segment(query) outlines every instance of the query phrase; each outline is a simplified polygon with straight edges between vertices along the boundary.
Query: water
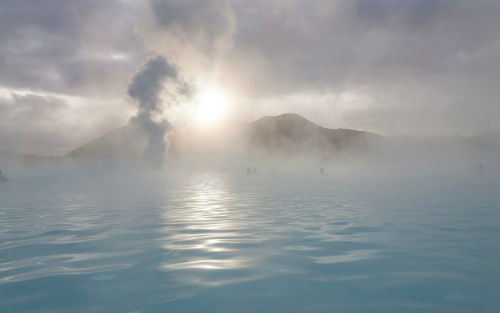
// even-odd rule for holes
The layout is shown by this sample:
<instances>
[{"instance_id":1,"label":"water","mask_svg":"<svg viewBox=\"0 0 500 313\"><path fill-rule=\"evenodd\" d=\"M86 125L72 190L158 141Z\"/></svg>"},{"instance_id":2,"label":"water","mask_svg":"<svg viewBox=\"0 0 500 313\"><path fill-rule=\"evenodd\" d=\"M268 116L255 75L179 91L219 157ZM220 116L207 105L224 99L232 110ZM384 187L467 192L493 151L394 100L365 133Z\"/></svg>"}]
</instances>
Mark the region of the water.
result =
<instances>
[{"instance_id":1,"label":"water","mask_svg":"<svg viewBox=\"0 0 500 313\"><path fill-rule=\"evenodd\" d=\"M160 173L154 176L112 171L84 175L39 173L33 177L26 176L12 177L8 183L0 185L0 311L157 312L382 312L498 312L500 308L500 208L497 175L447 172L441 175L415 174L384 175L383 171L373 175L325 175L264 172L250 176L232 171L193 171L179 175Z\"/></svg>"}]
</instances>

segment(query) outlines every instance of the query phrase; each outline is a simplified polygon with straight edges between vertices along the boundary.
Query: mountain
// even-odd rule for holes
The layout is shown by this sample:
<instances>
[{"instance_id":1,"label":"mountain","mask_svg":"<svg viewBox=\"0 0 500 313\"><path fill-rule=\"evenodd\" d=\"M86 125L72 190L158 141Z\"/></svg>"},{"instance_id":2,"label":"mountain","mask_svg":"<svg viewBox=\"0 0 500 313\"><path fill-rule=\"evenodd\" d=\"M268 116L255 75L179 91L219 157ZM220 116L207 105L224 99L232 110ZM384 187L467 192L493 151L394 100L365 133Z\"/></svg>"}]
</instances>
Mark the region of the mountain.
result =
<instances>
[{"instance_id":1,"label":"mountain","mask_svg":"<svg viewBox=\"0 0 500 313\"><path fill-rule=\"evenodd\" d=\"M361 152L366 150L383 137L372 133L349 129L330 129L319 126L299 115L288 113L280 115L264 117L254 122L242 124L233 124L217 135L209 136L202 132L190 131L180 132L170 136L169 155L179 158L189 155L225 154L236 147L245 149L249 152L285 156L293 156L319 152L324 157L333 156L337 153L347 151ZM72 158L87 158L94 157L139 159L142 151L141 145L130 126L125 126L106 133L97 139L69 152L65 155Z\"/></svg>"},{"instance_id":2,"label":"mountain","mask_svg":"<svg viewBox=\"0 0 500 313\"><path fill-rule=\"evenodd\" d=\"M140 141L134 133L132 128L128 126L124 126L119 128L112 130L107 133L88 143L67 153L65 156L75 159L96 158L110 158L139 159L142 151Z\"/></svg>"},{"instance_id":3,"label":"mountain","mask_svg":"<svg viewBox=\"0 0 500 313\"><path fill-rule=\"evenodd\" d=\"M310 121L299 115L290 113L280 115L264 117L254 122L249 124L249 142L251 147L260 148L266 153L285 155L291 155L317 153L324 157L331 157L339 153L350 152L361 152L369 150L373 145L378 143L383 137L379 135L369 132L350 129L330 129L322 127Z\"/></svg>"},{"instance_id":4,"label":"mountain","mask_svg":"<svg viewBox=\"0 0 500 313\"><path fill-rule=\"evenodd\" d=\"M37 155L16 153L8 151L0 151L0 161L2 164L7 163L17 162L27 166L40 164L54 161L60 159L60 157L41 156Z\"/></svg>"}]
</instances>

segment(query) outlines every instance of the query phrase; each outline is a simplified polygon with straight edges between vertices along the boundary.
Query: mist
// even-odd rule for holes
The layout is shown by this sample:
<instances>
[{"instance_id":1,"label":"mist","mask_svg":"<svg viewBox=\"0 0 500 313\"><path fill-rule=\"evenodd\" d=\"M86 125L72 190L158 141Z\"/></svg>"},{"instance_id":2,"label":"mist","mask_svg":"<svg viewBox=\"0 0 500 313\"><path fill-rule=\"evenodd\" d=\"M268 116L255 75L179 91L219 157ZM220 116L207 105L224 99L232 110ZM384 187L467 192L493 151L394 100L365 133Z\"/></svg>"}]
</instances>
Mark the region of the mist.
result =
<instances>
[{"instance_id":1,"label":"mist","mask_svg":"<svg viewBox=\"0 0 500 313\"><path fill-rule=\"evenodd\" d=\"M0 294L0 312L476 312L500 312L500 94L500 3L495 0L471 1L466 0L242 1L238 0L50 1L0 1Z\"/></svg>"},{"instance_id":2,"label":"mist","mask_svg":"<svg viewBox=\"0 0 500 313\"><path fill-rule=\"evenodd\" d=\"M431 185L434 178L460 173L466 175L496 177L499 173L500 142L495 134L469 137L423 137L397 136L393 137L356 134L361 137L335 137L333 141L320 133L304 134L304 125L292 125L285 135L269 138L269 133L262 133L259 124L230 124L216 131L205 133L199 130L175 130L166 119L152 119L157 110L154 102L159 91L154 91L152 99L147 99L150 92L138 97L139 111L122 131L125 139L115 136L61 157L43 157L1 153L2 173L11 180L26 179L36 176L40 179L45 175L71 179L80 179L86 175L107 177L111 174L127 173L147 178L190 175L197 173L213 172L263 180L286 180L292 177L342 178L348 180L369 180L398 178L419 176L426 177ZM135 78L129 92L136 96L135 86L140 79Z\"/></svg>"}]
</instances>

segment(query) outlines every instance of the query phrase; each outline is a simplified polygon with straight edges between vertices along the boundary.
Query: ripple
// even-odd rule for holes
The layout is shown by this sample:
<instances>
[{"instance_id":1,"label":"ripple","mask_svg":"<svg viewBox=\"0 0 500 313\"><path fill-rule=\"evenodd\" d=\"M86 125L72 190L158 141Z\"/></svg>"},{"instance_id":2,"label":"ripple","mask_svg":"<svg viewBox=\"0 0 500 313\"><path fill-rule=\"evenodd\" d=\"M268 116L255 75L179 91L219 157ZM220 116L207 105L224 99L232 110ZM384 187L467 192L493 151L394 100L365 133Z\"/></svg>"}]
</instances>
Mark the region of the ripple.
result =
<instances>
[{"instance_id":1,"label":"ripple","mask_svg":"<svg viewBox=\"0 0 500 313\"><path fill-rule=\"evenodd\" d=\"M287 246L283 248L287 250L298 251L313 251L321 249L320 247L301 246Z\"/></svg>"},{"instance_id":2,"label":"ripple","mask_svg":"<svg viewBox=\"0 0 500 313\"><path fill-rule=\"evenodd\" d=\"M100 275L95 275L90 277L91 280L100 281L108 281L114 279L116 276L108 274L98 274Z\"/></svg>"},{"instance_id":3,"label":"ripple","mask_svg":"<svg viewBox=\"0 0 500 313\"><path fill-rule=\"evenodd\" d=\"M330 255L315 257L311 257L315 262L319 264L331 264L349 262L354 262L372 259L381 256L377 256L377 250L355 250L349 252L345 254L334 255Z\"/></svg>"},{"instance_id":4,"label":"ripple","mask_svg":"<svg viewBox=\"0 0 500 313\"><path fill-rule=\"evenodd\" d=\"M215 270L232 269L243 268L249 263L250 259L238 258L234 258L232 259L197 259L185 262L175 263L166 263L161 266L162 269L170 270L191 269Z\"/></svg>"},{"instance_id":5,"label":"ripple","mask_svg":"<svg viewBox=\"0 0 500 313\"><path fill-rule=\"evenodd\" d=\"M35 270L27 270L22 273L5 276L0 278L0 284L16 282L36 279L46 277L50 277L64 275L80 275L106 271L112 271L126 269L132 266L128 263L118 263L114 264L106 264L91 266L69 267L71 266L46 266L42 268Z\"/></svg>"},{"instance_id":6,"label":"ripple","mask_svg":"<svg viewBox=\"0 0 500 313\"><path fill-rule=\"evenodd\" d=\"M305 183L303 177L286 179L208 174L194 175L164 181L129 178L124 185L106 185L98 179L88 184L62 182L55 187L38 186L28 193L20 186L17 194L1 191L0 230L0 309L6 311L143 311L148 309L166 311L332 311L453 311L465 308L496 308L498 297L498 256L499 236L497 193L486 199L463 196L472 193L470 185L459 192L468 202L479 201L472 211L470 205L458 206L454 193L436 198L407 191L408 196L397 201L377 191L377 184L366 186L362 193L358 182L336 182L325 177ZM469 294L465 299L459 299L461 294Z\"/></svg>"}]
</instances>

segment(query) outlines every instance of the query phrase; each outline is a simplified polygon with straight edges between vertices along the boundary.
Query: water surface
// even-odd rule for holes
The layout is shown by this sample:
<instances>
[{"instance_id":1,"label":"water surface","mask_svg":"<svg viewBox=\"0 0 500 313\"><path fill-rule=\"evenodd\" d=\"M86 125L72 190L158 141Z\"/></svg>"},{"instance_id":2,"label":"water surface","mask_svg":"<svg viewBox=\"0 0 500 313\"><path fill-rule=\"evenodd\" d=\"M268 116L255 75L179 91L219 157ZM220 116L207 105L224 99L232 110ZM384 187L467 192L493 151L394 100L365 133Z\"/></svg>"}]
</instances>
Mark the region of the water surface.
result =
<instances>
[{"instance_id":1,"label":"water surface","mask_svg":"<svg viewBox=\"0 0 500 313\"><path fill-rule=\"evenodd\" d=\"M82 175L56 173L15 177L0 186L0 311L70 311L103 312L131 311L220 312L448 312L499 311L500 248L498 179L493 175L481 175L473 172L432 174L370 175L301 174L264 171L248 176L244 172L216 170L212 171L192 171L182 174L158 173L153 177L136 173L100 172Z\"/></svg>"}]
</instances>

